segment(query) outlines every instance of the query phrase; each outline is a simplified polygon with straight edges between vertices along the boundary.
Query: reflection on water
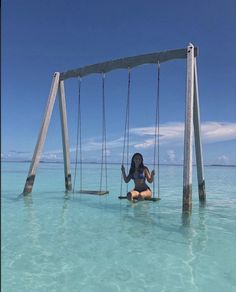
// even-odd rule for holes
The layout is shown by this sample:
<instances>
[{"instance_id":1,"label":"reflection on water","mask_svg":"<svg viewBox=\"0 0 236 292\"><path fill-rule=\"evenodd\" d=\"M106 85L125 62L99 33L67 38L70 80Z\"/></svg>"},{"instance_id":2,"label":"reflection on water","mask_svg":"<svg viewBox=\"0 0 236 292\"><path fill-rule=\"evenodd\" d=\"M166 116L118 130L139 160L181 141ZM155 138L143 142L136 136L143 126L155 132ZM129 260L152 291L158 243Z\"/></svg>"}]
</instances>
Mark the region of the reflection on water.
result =
<instances>
[{"instance_id":1,"label":"reflection on water","mask_svg":"<svg viewBox=\"0 0 236 292\"><path fill-rule=\"evenodd\" d=\"M187 227L191 225L192 212L184 211L182 214L182 225L183 227Z\"/></svg>"},{"instance_id":2,"label":"reflection on water","mask_svg":"<svg viewBox=\"0 0 236 292\"><path fill-rule=\"evenodd\" d=\"M15 198L22 188L19 181L10 173L3 185L2 204L2 255L3 291L41 291L43 286L48 291L96 291L124 291L128 289L148 291L211 291L232 291L235 287L235 267L236 257L234 245L236 240L235 229L235 187L233 182L227 181L227 190L222 186L222 193L215 182L220 174L217 168L209 179L215 184L208 184L207 203L198 203L197 188L193 192L193 203L192 214L182 214L182 186L176 178L182 175L181 168L175 167L169 171L167 167L162 172L162 198L160 202L140 202L133 204L125 200L118 200L119 181L113 180L109 195L105 197L78 195L64 192L60 186L47 183L41 186L39 178L31 196ZM45 177L52 179L53 173L48 168ZM117 178L120 178L120 167L117 166ZM24 184L25 176L21 178ZM50 190L45 192L49 185Z\"/></svg>"},{"instance_id":3,"label":"reflection on water","mask_svg":"<svg viewBox=\"0 0 236 292\"><path fill-rule=\"evenodd\" d=\"M41 229L40 224L36 215L35 212L34 208L32 195L29 194L29 195L21 197L23 198L24 206L25 207L24 209L26 213L25 216L24 224L28 227L29 233L29 237L31 240L32 245L36 248L39 248L40 244L40 239L39 241Z\"/></svg>"}]
</instances>

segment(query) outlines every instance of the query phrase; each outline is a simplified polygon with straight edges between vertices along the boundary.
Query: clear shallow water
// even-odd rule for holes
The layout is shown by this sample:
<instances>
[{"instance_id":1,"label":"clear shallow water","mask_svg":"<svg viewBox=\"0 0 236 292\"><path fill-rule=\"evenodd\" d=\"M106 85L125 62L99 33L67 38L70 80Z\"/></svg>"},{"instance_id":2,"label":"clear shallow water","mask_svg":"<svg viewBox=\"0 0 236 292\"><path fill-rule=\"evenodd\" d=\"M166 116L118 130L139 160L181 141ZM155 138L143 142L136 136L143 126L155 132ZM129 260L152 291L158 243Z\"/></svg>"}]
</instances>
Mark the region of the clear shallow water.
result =
<instances>
[{"instance_id":1,"label":"clear shallow water","mask_svg":"<svg viewBox=\"0 0 236 292\"><path fill-rule=\"evenodd\" d=\"M64 192L63 164L41 164L37 174L32 196L26 198L16 199L23 189L29 165L28 163L2 163L2 227L1 231L2 241L2 291L104 291L236 291L236 180L236 167L205 167L207 201L204 207L199 205L197 191L196 172L193 173L193 208L191 220L182 217L182 167L174 166L160 166L161 203L145 202L130 204L127 200L117 200L120 190L120 165L109 165L109 195L100 197L88 195L72 194L68 196ZM99 172L96 165L86 165L84 171L84 187L91 189L99 185Z\"/></svg>"}]
</instances>

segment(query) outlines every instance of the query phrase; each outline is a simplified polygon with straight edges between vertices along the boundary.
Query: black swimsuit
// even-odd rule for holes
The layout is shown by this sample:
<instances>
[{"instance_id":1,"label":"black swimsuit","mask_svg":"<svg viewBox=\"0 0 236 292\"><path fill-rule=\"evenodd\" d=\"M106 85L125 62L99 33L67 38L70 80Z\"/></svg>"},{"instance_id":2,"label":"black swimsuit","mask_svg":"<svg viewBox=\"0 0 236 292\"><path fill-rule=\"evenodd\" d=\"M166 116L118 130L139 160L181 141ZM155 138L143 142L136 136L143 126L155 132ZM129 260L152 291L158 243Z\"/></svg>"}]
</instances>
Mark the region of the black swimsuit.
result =
<instances>
[{"instance_id":1,"label":"black swimsuit","mask_svg":"<svg viewBox=\"0 0 236 292\"><path fill-rule=\"evenodd\" d=\"M136 179L141 179L145 180L145 176L144 169L142 172L136 173L135 172L131 175L131 179L135 180ZM150 190L150 189L147 185L147 189L141 190L143 191ZM134 190L139 192L141 191L134 188Z\"/></svg>"},{"instance_id":2,"label":"black swimsuit","mask_svg":"<svg viewBox=\"0 0 236 292\"><path fill-rule=\"evenodd\" d=\"M141 172L137 173L133 173L131 177L133 180L138 179L145 179L145 175L144 172Z\"/></svg>"}]
</instances>

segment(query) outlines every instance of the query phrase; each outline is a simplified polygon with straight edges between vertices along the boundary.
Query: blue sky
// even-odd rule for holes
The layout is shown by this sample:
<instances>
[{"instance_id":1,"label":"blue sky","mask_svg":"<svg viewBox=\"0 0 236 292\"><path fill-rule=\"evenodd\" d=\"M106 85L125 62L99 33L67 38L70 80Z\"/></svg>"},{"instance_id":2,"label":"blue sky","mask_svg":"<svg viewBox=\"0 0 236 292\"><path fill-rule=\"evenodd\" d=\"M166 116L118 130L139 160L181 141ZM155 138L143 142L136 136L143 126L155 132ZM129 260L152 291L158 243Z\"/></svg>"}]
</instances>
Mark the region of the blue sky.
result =
<instances>
[{"instance_id":1,"label":"blue sky","mask_svg":"<svg viewBox=\"0 0 236 292\"><path fill-rule=\"evenodd\" d=\"M236 0L161 1L119 0L121 1L102 0L98 1L84 0L77 1L53 0L32 1L28 0L2 0L2 131L1 154L2 159L19 160L31 159L36 142L50 89L53 73L57 71L62 72L87 65L119 58L186 47L190 42L199 47L198 68L204 162L208 164L216 163L229 164L236 164L236 60L235 56L236 42ZM183 159L183 137L186 71L186 60L176 60L161 64L160 111L160 162L165 163L181 163ZM131 70L130 152L142 152L147 163L153 161L153 128L155 120L156 69L154 65L144 65ZM82 115L83 161L99 161L101 154L102 117L101 112L101 75L95 74L82 78ZM124 117L127 88L127 70L117 70L106 74L107 146L108 161L115 162L121 161L125 115ZM58 103L56 102L43 153L43 159L62 160L62 149ZM72 161L75 157L78 84L76 79L65 81L71 155Z\"/></svg>"}]
</instances>

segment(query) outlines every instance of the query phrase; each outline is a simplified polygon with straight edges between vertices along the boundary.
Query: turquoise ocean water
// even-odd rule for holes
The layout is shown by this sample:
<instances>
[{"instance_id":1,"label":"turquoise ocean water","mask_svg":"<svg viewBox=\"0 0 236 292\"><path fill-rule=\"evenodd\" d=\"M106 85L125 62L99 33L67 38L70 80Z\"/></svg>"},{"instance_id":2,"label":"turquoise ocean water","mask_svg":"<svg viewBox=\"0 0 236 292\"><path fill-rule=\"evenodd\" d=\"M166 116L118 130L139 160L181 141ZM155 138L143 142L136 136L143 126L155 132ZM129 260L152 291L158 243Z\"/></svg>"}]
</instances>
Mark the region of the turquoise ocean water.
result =
<instances>
[{"instance_id":1,"label":"turquoise ocean water","mask_svg":"<svg viewBox=\"0 0 236 292\"><path fill-rule=\"evenodd\" d=\"M98 196L74 194L66 195L64 191L64 183L63 164L40 164L37 174L32 196L16 199L23 189L28 170L29 163L8 163L2 162L1 239L1 251L2 255L1 270L1 287L3 292L66 291L99 291L103 292L130 291L189 291L236 291L236 167L205 167L207 200L205 206L199 205L197 189L196 168L193 173L193 207L191 220L182 217L182 166L160 166L160 193L161 199L160 203L144 202L133 204L125 200L118 200L117 197L120 193L120 165L108 165L108 182L110 194L106 196ZM96 189L100 181L98 165L84 165L83 188ZM124 194L127 186L123 186Z\"/></svg>"}]
</instances>

